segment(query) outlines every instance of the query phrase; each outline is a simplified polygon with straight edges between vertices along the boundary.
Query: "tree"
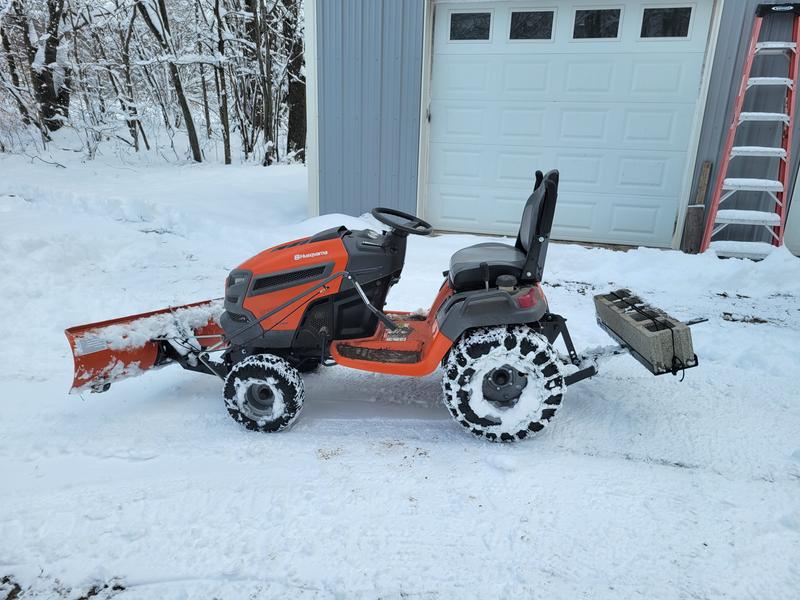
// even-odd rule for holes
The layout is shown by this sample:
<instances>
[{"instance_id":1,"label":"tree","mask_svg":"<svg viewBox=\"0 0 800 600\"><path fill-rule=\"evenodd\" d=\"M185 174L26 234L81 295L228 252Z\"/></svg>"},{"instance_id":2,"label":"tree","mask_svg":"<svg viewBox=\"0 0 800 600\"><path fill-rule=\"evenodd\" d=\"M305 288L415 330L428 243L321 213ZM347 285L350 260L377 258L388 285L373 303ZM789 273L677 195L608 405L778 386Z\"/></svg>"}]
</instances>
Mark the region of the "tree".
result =
<instances>
[{"instance_id":1,"label":"tree","mask_svg":"<svg viewBox=\"0 0 800 600\"><path fill-rule=\"evenodd\" d=\"M19 149L31 140L24 132L39 130L45 146L52 138L52 132L65 128L78 134L90 159L104 142L118 140L133 151L154 150L167 160L170 149L179 161L185 157L179 146L181 132L187 135L190 157L197 162L215 155L229 165L239 151L244 160L269 165L287 156L302 160L305 142L305 88L303 60L303 25L301 0L0 0L0 143L6 149ZM205 135L197 135L202 123Z\"/></svg>"},{"instance_id":2,"label":"tree","mask_svg":"<svg viewBox=\"0 0 800 600\"><path fill-rule=\"evenodd\" d=\"M288 91L286 98L288 115L287 136L287 151L294 154L297 159L305 160L306 131L307 127L306 118L306 88L304 70L303 33L300 23L299 0L284 0L287 11L283 21L283 29L287 60Z\"/></svg>"},{"instance_id":3,"label":"tree","mask_svg":"<svg viewBox=\"0 0 800 600\"><path fill-rule=\"evenodd\" d=\"M217 59L216 74L218 85L219 97L218 101L219 105L219 116L223 133L224 161L226 165L231 163L230 125L229 127L227 87L225 72L222 64L225 54L225 28L220 7L220 0L215 0L214 8L214 12L217 25L217 50L218 54Z\"/></svg>"},{"instance_id":4,"label":"tree","mask_svg":"<svg viewBox=\"0 0 800 600\"><path fill-rule=\"evenodd\" d=\"M172 83L182 114L186 129L193 158L197 162L202 162L202 155L192 114L190 110L178 68L176 63L177 53L173 41L165 0L155 0L155 6L153 0L139 0L136 5L143 19L151 33L167 57L167 63Z\"/></svg>"},{"instance_id":5,"label":"tree","mask_svg":"<svg viewBox=\"0 0 800 600\"><path fill-rule=\"evenodd\" d=\"M28 17L29 11L24 0L12 0L10 8L11 17L9 30L15 30L15 41L25 49L33 97L35 101L38 120L48 131L54 132L60 129L69 117L70 87L71 69L58 66L58 50L61 39L61 24L64 12L64 0L47 0L44 11L38 15L42 30L41 34ZM3 46L6 54L10 56L8 33L5 32ZM16 64L12 70L16 72Z\"/></svg>"}]
</instances>

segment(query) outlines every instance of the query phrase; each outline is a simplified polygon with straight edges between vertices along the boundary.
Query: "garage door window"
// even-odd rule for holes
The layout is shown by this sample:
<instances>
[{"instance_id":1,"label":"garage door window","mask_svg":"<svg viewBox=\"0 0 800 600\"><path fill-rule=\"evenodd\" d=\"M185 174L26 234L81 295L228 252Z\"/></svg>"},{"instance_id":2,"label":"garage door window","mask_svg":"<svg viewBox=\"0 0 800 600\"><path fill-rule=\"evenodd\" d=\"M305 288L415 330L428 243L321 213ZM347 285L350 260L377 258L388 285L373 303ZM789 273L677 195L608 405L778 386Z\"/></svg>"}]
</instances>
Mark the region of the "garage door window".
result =
<instances>
[{"instance_id":1,"label":"garage door window","mask_svg":"<svg viewBox=\"0 0 800 600\"><path fill-rule=\"evenodd\" d=\"M621 14L621 9L600 9L598 10L576 10L573 34L573 39L590 39L617 38L618 36Z\"/></svg>"},{"instance_id":2,"label":"garage door window","mask_svg":"<svg viewBox=\"0 0 800 600\"><path fill-rule=\"evenodd\" d=\"M674 8L647 8L644 10L641 31L641 38L684 38L688 37L692 8L690 7L676 7Z\"/></svg>"},{"instance_id":3,"label":"garage door window","mask_svg":"<svg viewBox=\"0 0 800 600\"><path fill-rule=\"evenodd\" d=\"M451 13L450 20L450 35L449 39L452 41L465 41L486 40L490 40L490 35L491 13L487 12L479 13Z\"/></svg>"},{"instance_id":4,"label":"garage door window","mask_svg":"<svg viewBox=\"0 0 800 600\"><path fill-rule=\"evenodd\" d=\"M510 40L550 40L552 36L554 13L553 11L514 11L511 15L511 20L509 36Z\"/></svg>"}]
</instances>

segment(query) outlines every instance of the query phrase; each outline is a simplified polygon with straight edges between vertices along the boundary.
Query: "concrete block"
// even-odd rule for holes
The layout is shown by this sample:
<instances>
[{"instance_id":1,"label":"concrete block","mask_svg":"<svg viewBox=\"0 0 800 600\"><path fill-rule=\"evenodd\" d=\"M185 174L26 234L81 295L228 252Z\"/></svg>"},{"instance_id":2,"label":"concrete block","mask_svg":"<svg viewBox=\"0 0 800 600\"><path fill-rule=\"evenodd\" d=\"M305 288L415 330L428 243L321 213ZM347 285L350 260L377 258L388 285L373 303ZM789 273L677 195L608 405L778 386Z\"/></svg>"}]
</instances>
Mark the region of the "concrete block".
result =
<instances>
[{"instance_id":1,"label":"concrete block","mask_svg":"<svg viewBox=\"0 0 800 600\"><path fill-rule=\"evenodd\" d=\"M656 375L673 371L673 361L687 368L698 365L693 349L690 328L680 321L672 317L662 310L648 304L627 289L622 289L605 294L596 295L594 299L598 323L630 350L632 355L645 365Z\"/></svg>"}]
</instances>

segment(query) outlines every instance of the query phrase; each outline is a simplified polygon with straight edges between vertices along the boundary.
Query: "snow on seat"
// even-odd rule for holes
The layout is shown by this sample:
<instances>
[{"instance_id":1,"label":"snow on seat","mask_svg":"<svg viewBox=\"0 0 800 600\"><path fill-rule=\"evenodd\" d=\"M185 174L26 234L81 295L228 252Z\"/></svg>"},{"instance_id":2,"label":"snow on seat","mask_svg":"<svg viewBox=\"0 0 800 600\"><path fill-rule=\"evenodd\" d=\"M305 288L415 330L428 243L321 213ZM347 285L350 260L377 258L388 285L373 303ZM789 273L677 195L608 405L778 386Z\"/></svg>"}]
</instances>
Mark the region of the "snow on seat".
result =
<instances>
[{"instance_id":1,"label":"snow on seat","mask_svg":"<svg viewBox=\"0 0 800 600\"><path fill-rule=\"evenodd\" d=\"M779 181L763 179L745 178L729 178L724 180L723 186L723 190L750 191L783 192L784 188L782 183Z\"/></svg>"},{"instance_id":2,"label":"snow on seat","mask_svg":"<svg viewBox=\"0 0 800 600\"><path fill-rule=\"evenodd\" d=\"M767 212L747 210L731 209L726 210L718 210L715 223L758 225L772 226L780 224L780 216L773 212Z\"/></svg>"}]
</instances>

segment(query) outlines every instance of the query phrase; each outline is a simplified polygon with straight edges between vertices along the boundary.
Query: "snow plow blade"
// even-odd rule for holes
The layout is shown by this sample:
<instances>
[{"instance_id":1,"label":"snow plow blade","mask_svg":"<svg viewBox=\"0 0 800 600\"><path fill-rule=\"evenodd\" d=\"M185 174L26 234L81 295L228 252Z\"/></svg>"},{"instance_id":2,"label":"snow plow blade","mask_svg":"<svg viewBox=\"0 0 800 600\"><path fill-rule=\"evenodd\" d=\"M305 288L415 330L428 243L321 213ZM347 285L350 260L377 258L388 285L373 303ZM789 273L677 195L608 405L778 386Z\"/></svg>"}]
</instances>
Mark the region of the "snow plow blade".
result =
<instances>
[{"instance_id":1,"label":"snow plow blade","mask_svg":"<svg viewBox=\"0 0 800 600\"><path fill-rule=\"evenodd\" d=\"M206 301L139 314L70 328L65 331L74 359L74 378L70 392L102 392L107 390L111 383L139 375L146 371L178 361L192 351L198 352L223 343L224 339L219 319L223 309L223 303L221 299Z\"/></svg>"},{"instance_id":2,"label":"snow plow blade","mask_svg":"<svg viewBox=\"0 0 800 600\"><path fill-rule=\"evenodd\" d=\"M698 366L699 362L693 348L690 325L704 320L684 323L658 308L651 306L627 289L621 289L606 294L596 295L594 299L598 324L632 356L655 375L670 373L674 375L687 369Z\"/></svg>"}]
</instances>

